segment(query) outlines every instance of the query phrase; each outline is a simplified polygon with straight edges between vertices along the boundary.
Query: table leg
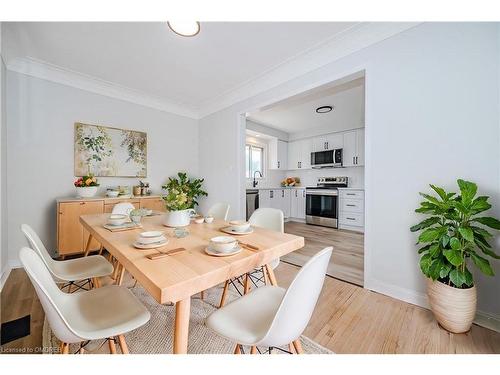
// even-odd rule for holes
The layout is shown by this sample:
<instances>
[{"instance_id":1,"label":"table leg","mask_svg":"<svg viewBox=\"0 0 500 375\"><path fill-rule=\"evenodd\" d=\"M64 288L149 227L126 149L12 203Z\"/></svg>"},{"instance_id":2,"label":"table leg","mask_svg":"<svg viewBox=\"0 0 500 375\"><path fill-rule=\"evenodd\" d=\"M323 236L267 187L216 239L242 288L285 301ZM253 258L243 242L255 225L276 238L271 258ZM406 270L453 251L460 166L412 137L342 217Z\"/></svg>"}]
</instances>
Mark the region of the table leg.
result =
<instances>
[{"instance_id":1,"label":"table leg","mask_svg":"<svg viewBox=\"0 0 500 375\"><path fill-rule=\"evenodd\" d=\"M175 322L174 339L173 354L187 354L188 336L189 327L190 309L190 303L192 299L189 298L176 302L176 311Z\"/></svg>"},{"instance_id":2,"label":"table leg","mask_svg":"<svg viewBox=\"0 0 500 375\"><path fill-rule=\"evenodd\" d=\"M90 246L93 238L92 234L89 234L88 240L87 241L85 250L84 257L88 256L88 254L90 250Z\"/></svg>"}]
</instances>

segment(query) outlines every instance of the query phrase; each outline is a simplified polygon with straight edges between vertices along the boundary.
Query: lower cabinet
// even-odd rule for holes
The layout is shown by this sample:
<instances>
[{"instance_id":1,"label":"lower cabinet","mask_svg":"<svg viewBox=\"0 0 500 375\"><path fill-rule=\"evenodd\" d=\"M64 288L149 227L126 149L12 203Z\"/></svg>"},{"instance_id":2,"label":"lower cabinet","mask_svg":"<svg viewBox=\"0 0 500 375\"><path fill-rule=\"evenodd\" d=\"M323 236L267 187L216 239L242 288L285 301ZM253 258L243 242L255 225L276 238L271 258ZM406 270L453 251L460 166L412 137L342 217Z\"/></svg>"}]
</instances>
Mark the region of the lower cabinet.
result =
<instances>
[{"instance_id":1,"label":"lower cabinet","mask_svg":"<svg viewBox=\"0 0 500 375\"><path fill-rule=\"evenodd\" d=\"M57 248L59 256L83 252L85 248L89 233L84 230L79 221L80 215L93 214L99 214L104 212L104 200L98 200L96 201L87 201L65 202L58 203L57 228ZM92 250L98 249L100 246L98 242L94 241L90 244Z\"/></svg>"},{"instance_id":2,"label":"lower cabinet","mask_svg":"<svg viewBox=\"0 0 500 375\"><path fill-rule=\"evenodd\" d=\"M339 189L339 229L354 230L352 231L364 232L364 190L344 189Z\"/></svg>"},{"instance_id":3,"label":"lower cabinet","mask_svg":"<svg viewBox=\"0 0 500 375\"><path fill-rule=\"evenodd\" d=\"M111 213L114 206L119 203L124 202L129 202L133 204L135 208L144 208L151 209L155 211L165 211L165 207L160 196L148 196L126 199L119 198L85 199L76 199L59 200L57 204L57 251L60 256L83 253L86 247L89 234L81 225L79 219L81 215L94 214ZM92 240L89 250L96 250L100 248L100 244L96 240Z\"/></svg>"},{"instance_id":4,"label":"lower cabinet","mask_svg":"<svg viewBox=\"0 0 500 375\"><path fill-rule=\"evenodd\" d=\"M289 189L261 189L259 192L259 207L268 207L282 210L286 219L291 218L305 219L305 189Z\"/></svg>"}]
</instances>

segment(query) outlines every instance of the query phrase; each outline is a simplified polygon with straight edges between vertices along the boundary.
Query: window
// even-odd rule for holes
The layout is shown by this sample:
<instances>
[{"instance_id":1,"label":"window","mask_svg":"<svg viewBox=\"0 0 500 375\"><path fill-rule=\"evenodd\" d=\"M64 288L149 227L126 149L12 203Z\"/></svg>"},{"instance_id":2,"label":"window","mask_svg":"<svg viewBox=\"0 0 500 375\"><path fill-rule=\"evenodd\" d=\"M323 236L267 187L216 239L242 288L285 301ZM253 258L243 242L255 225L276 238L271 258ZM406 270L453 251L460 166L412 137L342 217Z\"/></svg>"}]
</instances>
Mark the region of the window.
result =
<instances>
[{"instance_id":1,"label":"window","mask_svg":"<svg viewBox=\"0 0 500 375\"><path fill-rule=\"evenodd\" d=\"M246 164L246 178L253 178L255 172L258 171L264 174L264 148L254 145L248 144L245 146ZM260 177L259 175L255 177Z\"/></svg>"}]
</instances>

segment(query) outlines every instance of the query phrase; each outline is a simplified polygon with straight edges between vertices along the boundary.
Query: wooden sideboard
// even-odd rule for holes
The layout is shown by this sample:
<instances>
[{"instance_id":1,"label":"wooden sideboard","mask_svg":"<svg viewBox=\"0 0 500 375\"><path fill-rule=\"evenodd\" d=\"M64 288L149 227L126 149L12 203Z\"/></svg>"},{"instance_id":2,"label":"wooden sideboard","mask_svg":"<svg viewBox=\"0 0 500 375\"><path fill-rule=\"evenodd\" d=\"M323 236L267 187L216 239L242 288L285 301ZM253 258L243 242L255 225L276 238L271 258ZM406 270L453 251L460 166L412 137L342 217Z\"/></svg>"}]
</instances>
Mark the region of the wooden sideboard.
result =
<instances>
[{"instance_id":1,"label":"wooden sideboard","mask_svg":"<svg viewBox=\"0 0 500 375\"><path fill-rule=\"evenodd\" d=\"M113 208L117 203L126 202L130 202L137 208L144 208L151 209L155 211L165 211L164 203L161 197L157 195L149 196L136 196L129 198L112 198L104 197L82 198L65 198L57 200L57 249L59 257L74 254L83 253L85 249L89 234L81 225L79 221L79 216L88 214L111 213ZM99 250L100 244L93 239L90 250Z\"/></svg>"}]
</instances>

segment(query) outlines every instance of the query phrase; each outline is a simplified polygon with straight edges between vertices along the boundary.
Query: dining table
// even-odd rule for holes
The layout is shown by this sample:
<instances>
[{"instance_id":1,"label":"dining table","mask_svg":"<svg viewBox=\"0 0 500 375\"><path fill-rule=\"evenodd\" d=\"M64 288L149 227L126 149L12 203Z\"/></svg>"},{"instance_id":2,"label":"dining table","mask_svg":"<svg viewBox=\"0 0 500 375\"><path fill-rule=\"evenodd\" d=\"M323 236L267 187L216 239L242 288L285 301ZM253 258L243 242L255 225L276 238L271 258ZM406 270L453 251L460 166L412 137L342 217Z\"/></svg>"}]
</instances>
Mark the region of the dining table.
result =
<instances>
[{"instance_id":1,"label":"dining table","mask_svg":"<svg viewBox=\"0 0 500 375\"><path fill-rule=\"evenodd\" d=\"M240 241L241 252L228 256L211 256L205 251L211 238L227 234L221 231L229 226L228 222L216 219L211 223L198 224L193 222L185 228L189 234L182 238L177 238L174 233L174 229L163 225L163 214L142 218L141 227L122 231L111 231L104 227L108 220L109 214L80 215L80 222L89 235L85 256L89 251L89 246L93 239L97 240L116 260L123 269L130 273L159 304L175 303L175 322L173 342L173 354L187 354L191 297L208 289L250 272L259 267L267 267L272 284L276 284L275 276L268 264L272 261L304 246L304 237L252 226L253 232L245 235L232 235ZM168 239L168 243L157 249L138 249L133 245L140 233L145 231L162 231ZM168 253L170 249L175 251L170 254L154 259L147 258L153 254Z\"/></svg>"}]
</instances>

